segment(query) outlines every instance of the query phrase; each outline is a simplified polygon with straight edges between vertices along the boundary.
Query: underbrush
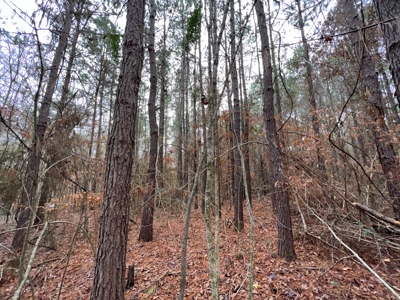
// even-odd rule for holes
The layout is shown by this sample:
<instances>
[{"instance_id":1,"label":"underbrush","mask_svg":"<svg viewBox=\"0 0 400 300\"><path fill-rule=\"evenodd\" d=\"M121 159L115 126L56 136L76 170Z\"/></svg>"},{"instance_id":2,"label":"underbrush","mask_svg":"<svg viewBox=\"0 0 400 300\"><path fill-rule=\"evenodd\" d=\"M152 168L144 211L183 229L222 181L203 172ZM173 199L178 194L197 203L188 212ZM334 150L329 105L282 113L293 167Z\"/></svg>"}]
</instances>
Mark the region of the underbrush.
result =
<instances>
[{"instance_id":1,"label":"underbrush","mask_svg":"<svg viewBox=\"0 0 400 300\"><path fill-rule=\"evenodd\" d=\"M391 236L387 236L385 241L378 231L373 234L363 233L361 225L342 210L333 215L320 207L320 211L298 199L298 205L293 205L294 226L297 260L291 263L279 259L276 254L277 243L276 220L268 199L262 198L253 202L253 207L256 223L254 299L391 299L384 287L334 238L325 225L318 221L314 214L321 214L338 236L361 255L374 269L383 278L395 286L400 280L395 257L383 244L393 240ZM28 283L23 290L22 299L47 299L80 299L89 299L93 276L94 252L96 248L99 208L95 206L85 212L74 209L54 210L49 223L56 246L50 249L45 238L41 244L33 263ZM157 209L155 217L155 238L153 242L145 243L137 241L140 223L138 214L132 214L127 255L127 265L135 265L135 284L126 294L126 299L175 299L179 290L180 270L180 261L184 213L175 209ZM224 299L247 299L249 255L249 230L248 226L240 233L235 232L232 227L233 210L226 202L222 210L221 227L220 262L221 267L219 289ZM204 221L201 210L192 210L192 219L189 232L186 299L208 299L211 293L209 279ZM0 299L11 299L17 286L18 278L12 277L2 279L0 290ZM6 257L8 246L11 242L13 224L8 224L9 233L4 233L1 251L2 257ZM29 253L30 251L41 230L32 230L29 240ZM244 221L248 224L247 215Z\"/></svg>"}]
</instances>

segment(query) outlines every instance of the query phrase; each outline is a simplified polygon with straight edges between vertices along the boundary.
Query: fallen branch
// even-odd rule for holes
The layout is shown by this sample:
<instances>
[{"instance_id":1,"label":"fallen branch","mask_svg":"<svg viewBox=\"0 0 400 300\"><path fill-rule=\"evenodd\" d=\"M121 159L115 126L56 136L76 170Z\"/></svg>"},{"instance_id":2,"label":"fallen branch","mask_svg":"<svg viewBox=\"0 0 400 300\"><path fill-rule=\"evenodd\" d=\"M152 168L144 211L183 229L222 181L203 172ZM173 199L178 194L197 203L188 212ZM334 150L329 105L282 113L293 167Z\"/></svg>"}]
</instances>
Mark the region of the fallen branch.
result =
<instances>
[{"instance_id":1,"label":"fallen branch","mask_svg":"<svg viewBox=\"0 0 400 300\"><path fill-rule=\"evenodd\" d=\"M351 252L354 256L361 264L363 266L377 278L379 282L380 282L398 299L400 299L400 295L396 292L392 286L391 286L380 276L359 256L354 250L339 238L331 227L319 216L311 209L310 209L316 217L318 219L325 225L337 241L339 241L345 248Z\"/></svg>"},{"instance_id":2,"label":"fallen branch","mask_svg":"<svg viewBox=\"0 0 400 300\"><path fill-rule=\"evenodd\" d=\"M338 260L331 266L327 269L325 271L323 274L319 275L315 281L317 282L318 281L320 277L324 276L340 262L346 259L352 258L355 256L353 255L348 255L350 256L343 257Z\"/></svg>"},{"instance_id":3,"label":"fallen branch","mask_svg":"<svg viewBox=\"0 0 400 300\"><path fill-rule=\"evenodd\" d=\"M148 289L153 285L157 283L166 276L169 275L178 275L181 273L179 272L170 272L168 269L165 273L155 280L151 282L149 286L140 289L136 292L132 298L134 298L140 293L147 289Z\"/></svg>"},{"instance_id":4,"label":"fallen branch","mask_svg":"<svg viewBox=\"0 0 400 300\"><path fill-rule=\"evenodd\" d=\"M378 219L386 222L398 228L400 228L400 222L392 218L386 216L366 206L356 202L355 202L351 204L359 209L364 211L374 217Z\"/></svg>"}]
</instances>

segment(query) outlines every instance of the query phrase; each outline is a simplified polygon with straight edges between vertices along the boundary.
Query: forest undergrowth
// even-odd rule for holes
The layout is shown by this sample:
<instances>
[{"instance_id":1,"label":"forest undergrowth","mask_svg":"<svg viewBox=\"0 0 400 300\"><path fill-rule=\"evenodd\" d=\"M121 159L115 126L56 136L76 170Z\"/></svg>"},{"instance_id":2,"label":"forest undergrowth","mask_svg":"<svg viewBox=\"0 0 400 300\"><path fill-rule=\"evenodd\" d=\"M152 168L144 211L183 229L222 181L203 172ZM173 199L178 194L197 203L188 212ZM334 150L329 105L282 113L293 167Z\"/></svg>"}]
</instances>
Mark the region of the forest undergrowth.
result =
<instances>
[{"instance_id":1,"label":"forest undergrowth","mask_svg":"<svg viewBox=\"0 0 400 300\"><path fill-rule=\"evenodd\" d=\"M266 198L253 203L254 214L256 223L255 236L255 275L253 287L254 299L394 299L381 283L368 271L354 260L354 256L347 252L328 238L329 234L319 226L319 234L315 230L317 225L310 225L307 232L303 227L305 217L297 213L294 217L294 233L297 258L294 262L289 263L277 257L277 240L276 219ZM65 210L52 215L58 221L50 225L55 239L45 237L37 253L30 274L30 283L26 284L21 299L36 299L89 299L93 276L94 255L91 244L95 243L98 224L94 223L95 210L89 211L88 236L81 231L75 236L76 226L80 221L80 213ZM125 299L176 299L179 290L181 249L184 218L183 212L163 210L156 213L154 241L148 243L138 242L138 235L140 228L140 220L137 216L131 220L127 255L127 265L135 265L135 285L125 293ZM240 233L234 232L231 218L233 208L226 204L223 208L221 222L221 237L220 250L221 272L219 287L221 299L247 299L249 254L249 230L248 226ZM192 211L187 257L187 283L185 299L209 299L211 295L207 257L204 220L201 211L197 209ZM400 280L400 271L391 258L383 253L381 258L367 261L377 274L396 288ZM0 299L11 299L19 281L16 277L6 277L11 273L4 272L0 288ZM2 231L10 230L9 236L3 235L1 257L6 257L7 248L12 238L13 221L6 224L5 220L1 220ZM34 243L40 232L34 230L30 237L30 248ZM361 253L370 249L358 249ZM353 246L358 240L353 237ZM350 233L355 228L348 228Z\"/></svg>"}]
</instances>

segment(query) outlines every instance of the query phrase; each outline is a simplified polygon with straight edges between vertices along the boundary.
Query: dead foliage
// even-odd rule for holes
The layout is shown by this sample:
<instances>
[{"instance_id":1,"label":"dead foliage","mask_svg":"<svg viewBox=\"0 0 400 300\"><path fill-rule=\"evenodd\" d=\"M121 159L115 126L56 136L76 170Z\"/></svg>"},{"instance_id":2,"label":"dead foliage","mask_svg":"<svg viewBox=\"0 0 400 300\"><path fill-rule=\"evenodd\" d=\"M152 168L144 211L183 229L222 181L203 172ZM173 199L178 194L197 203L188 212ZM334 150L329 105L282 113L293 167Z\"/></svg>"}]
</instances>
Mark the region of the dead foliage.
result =
<instances>
[{"instance_id":1,"label":"dead foliage","mask_svg":"<svg viewBox=\"0 0 400 300\"><path fill-rule=\"evenodd\" d=\"M276 220L269 206L263 201L254 203L254 212L256 220L256 229L254 299L390 299L389 293L385 289L370 273L351 259L346 252L337 251L321 242L325 237L321 226L319 236L320 240L304 236L299 214L294 220L297 258L296 262L288 263L276 257L277 236L276 231ZM93 228L98 228L93 216L98 216L98 212L89 214L89 236L80 231L73 245L69 261L67 255L80 218L77 212L67 215L58 213L58 222L51 224L57 240L57 250L51 251L43 246L39 250L30 274L30 282L23 291L22 299L32 299L32 290L36 299L56 299L60 289L62 277L67 266L62 285L60 299L89 299L93 276L94 254L88 239L96 237L97 233ZM140 221L131 222L129 243L127 255L127 265L135 264L135 282L133 287L126 292L126 299L175 299L179 290L181 249L183 226L183 214L165 210L156 212L154 242L147 243L137 242ZM221 224L221 236L220 253L221 273L219 287L221 299L247 299L247 281L249 257L249 235L248 228L238 234L232 229L230 217L233 213L224 209ZM188 247L186 299L209 299L211 295L208 267L204 220L200 210L195 210L192 214ZM17 278L3 278L0 287L0 299L10 299L17 285ZM395 268L385 271L382 264L374 265L381 276L395 286L400 282L399 268ZM2 245L8 246L13 233L3 234ZM29 240L34 240L40 233L34 230ZM5 257L6 252L2 246L1 255Z\"/></svg>"}]
</instances>

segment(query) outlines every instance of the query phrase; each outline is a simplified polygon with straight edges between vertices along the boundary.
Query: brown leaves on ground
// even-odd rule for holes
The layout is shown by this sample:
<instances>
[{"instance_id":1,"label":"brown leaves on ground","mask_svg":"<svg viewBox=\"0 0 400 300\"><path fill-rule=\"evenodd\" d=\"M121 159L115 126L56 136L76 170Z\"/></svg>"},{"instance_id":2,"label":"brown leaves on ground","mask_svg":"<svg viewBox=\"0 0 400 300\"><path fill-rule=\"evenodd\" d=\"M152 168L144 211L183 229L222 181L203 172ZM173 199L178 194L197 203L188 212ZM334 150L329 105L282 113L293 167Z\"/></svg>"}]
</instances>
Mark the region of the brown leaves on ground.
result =
<instances>
[{"instance_id":1,"label":"brown leaves on ground","mask_svg":"<svg viewBox=\"0 0 400 300\"><path fill-rule=\"evenodd\" d=\"M314 244L302 237L297 237L295 232L297 260L291 264L277 258L276 251L277 245L276 220L268 207L261 203L254 203L254 213L256 220L255 267L254 272L253 299L391 299L390 293L364 268L347 258L339 257L321 244ZM139 225L131 223L130 234L127 256L127 265L135 264L135 282L133 287L126 292L125 299L176 299L179 290L181 253L184 218L183 214L174 214L167 212L158 212L155 218L155 241L148 243L138 242ZM56 236L58 247L55 252L40 248L30 275L32 284L27 284L22 295L22 299L31 299L33 290L36 299L56 299L61 287L61 299L89 299L93 276L93 252L87 238L83 234L79 234L72 248L72 252L68 262L68 253L75 230L71 223L78 223L79 215L69 216L68 223L56 223ZM234 212L225 207L221 220L220 257L220 299L247 299L249 254L249 225L240 234L234 231L230 220ZM209 279L204 220L200 210L193 210L192 214L187 257L187 282L185 299L210 299L211 295ZM17 279L0 282L0 299L10 299L17 286ZM393 284L400 282L399 269L390 274L379 271L381 266L372 266L387 281ZM97 236L94 227L91 223L91 236ZM11 236L1 243L6 246ZM39 234L33 232L32 239ZM5 255L6 251L2 250L1 255ZM64 275L67 262L68 266Z\"/></svg>"}]
</instances>

